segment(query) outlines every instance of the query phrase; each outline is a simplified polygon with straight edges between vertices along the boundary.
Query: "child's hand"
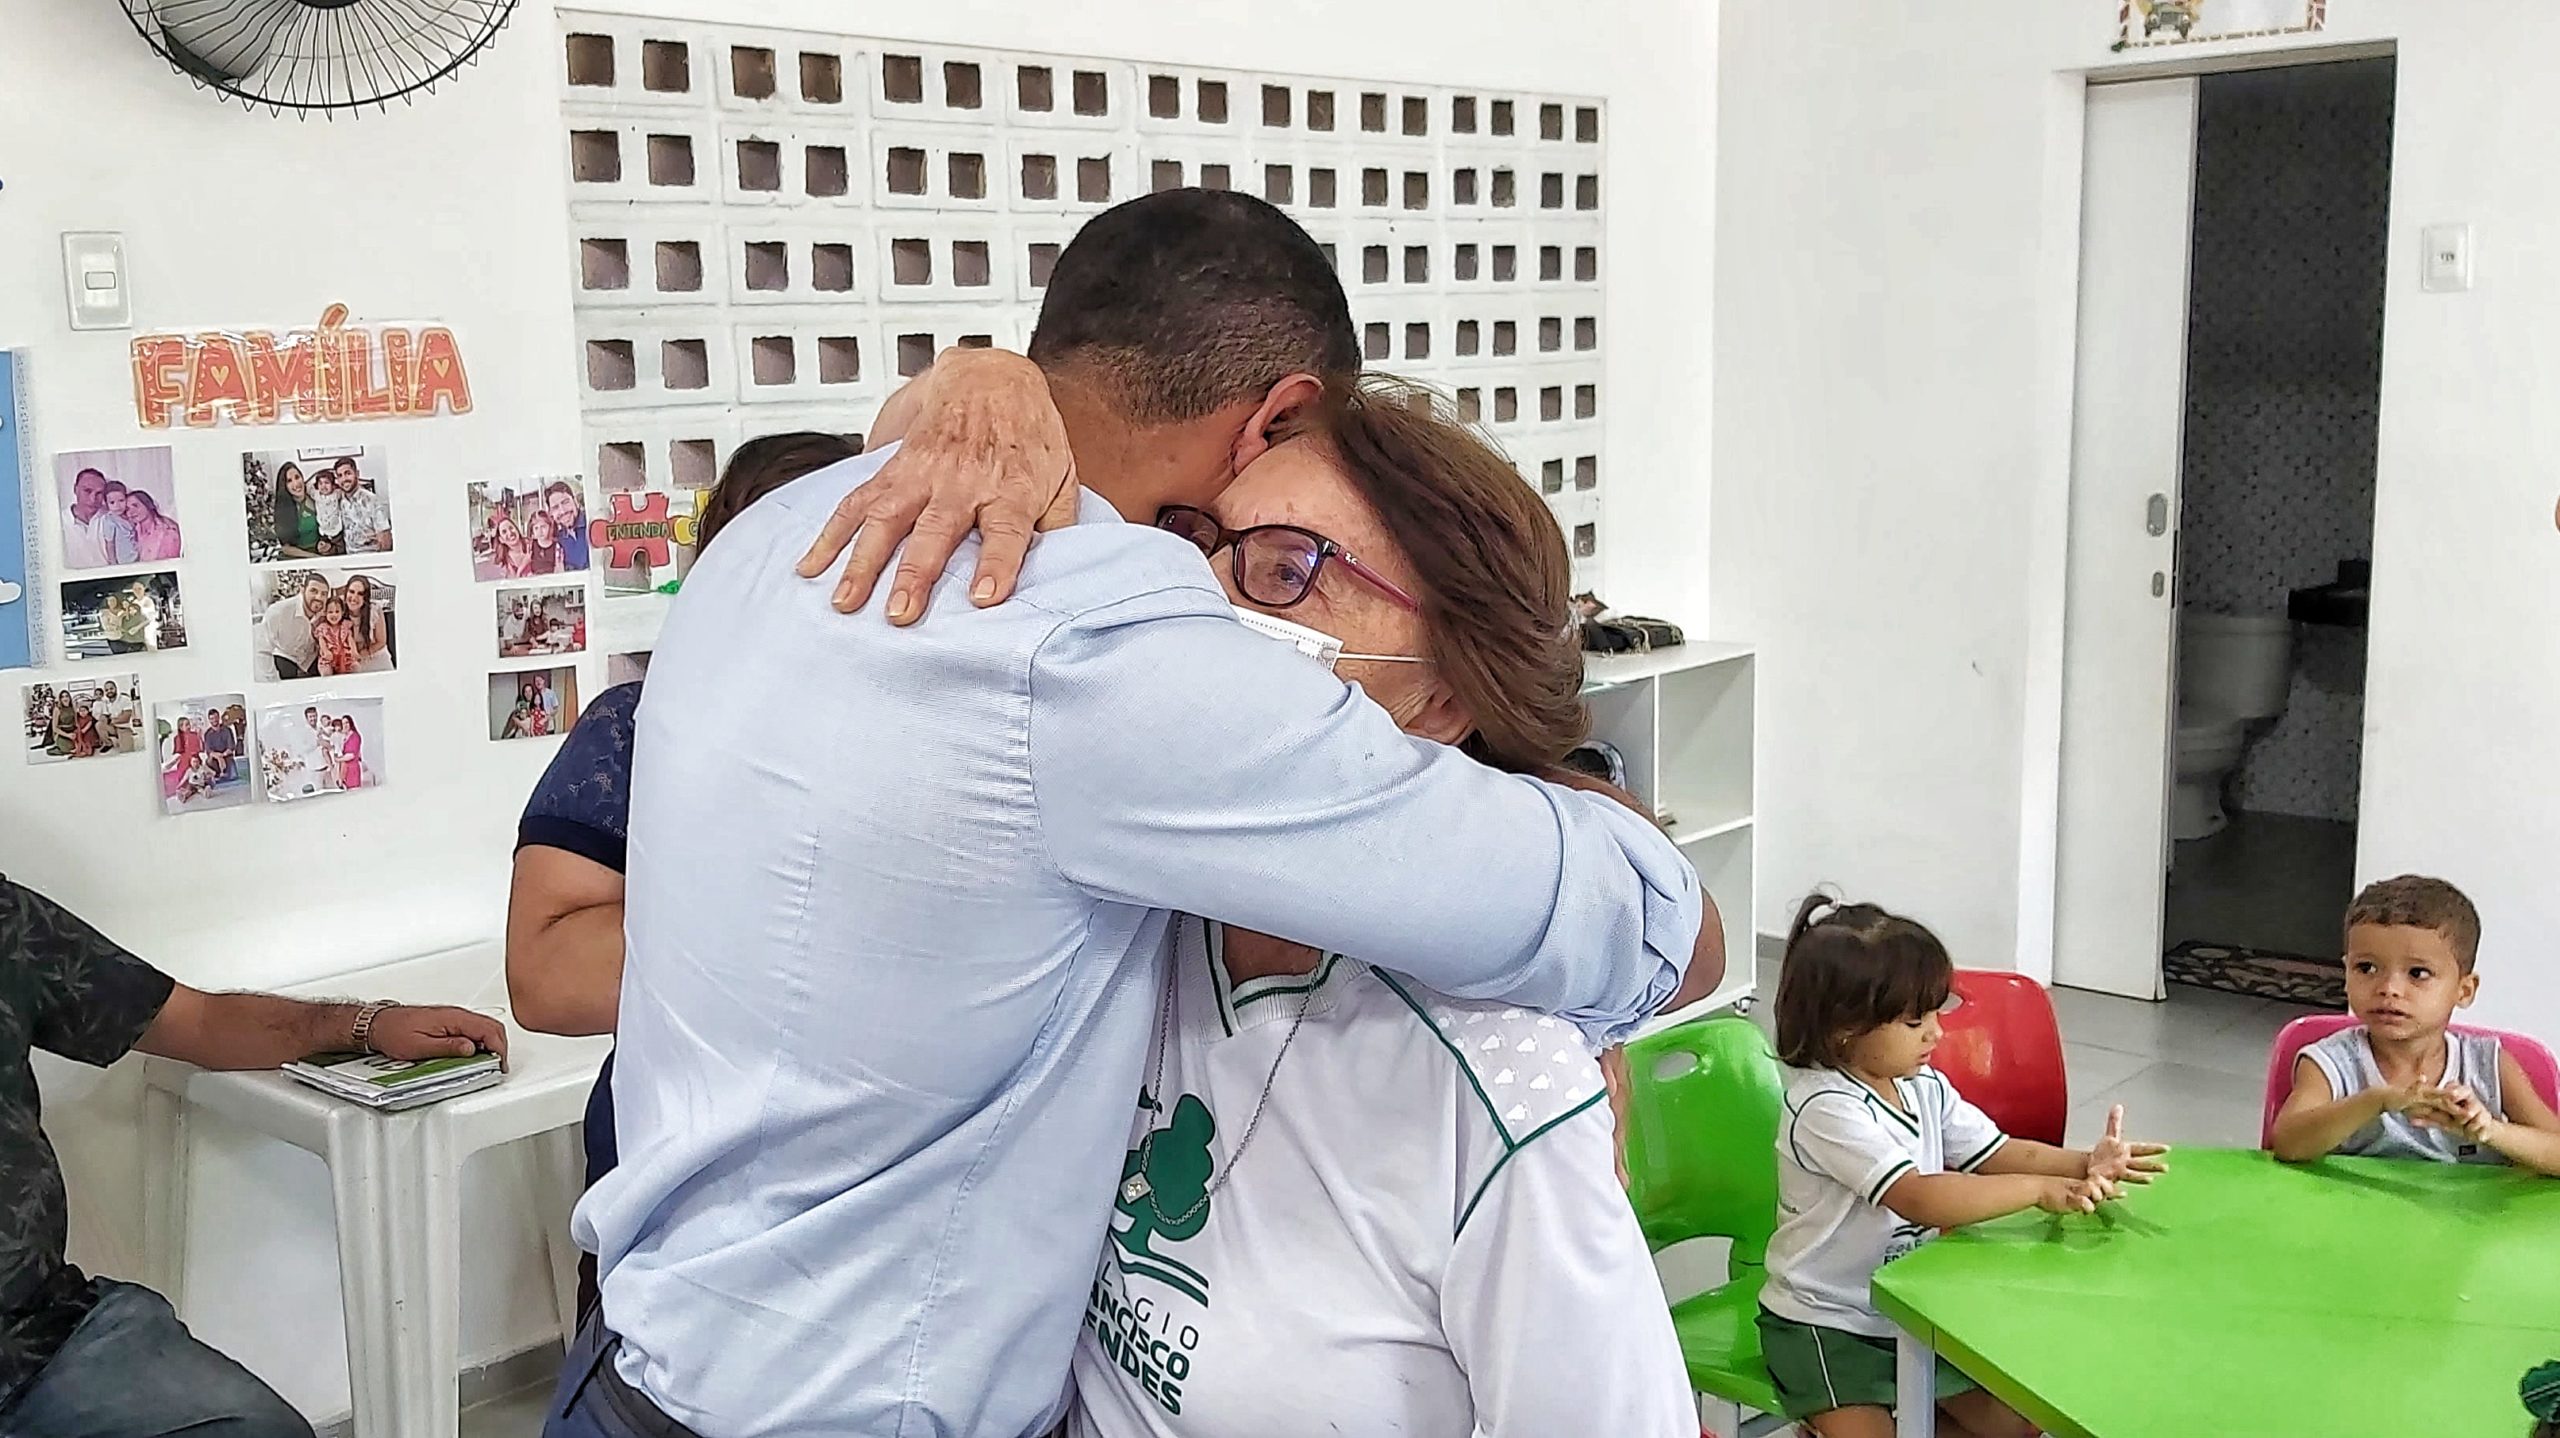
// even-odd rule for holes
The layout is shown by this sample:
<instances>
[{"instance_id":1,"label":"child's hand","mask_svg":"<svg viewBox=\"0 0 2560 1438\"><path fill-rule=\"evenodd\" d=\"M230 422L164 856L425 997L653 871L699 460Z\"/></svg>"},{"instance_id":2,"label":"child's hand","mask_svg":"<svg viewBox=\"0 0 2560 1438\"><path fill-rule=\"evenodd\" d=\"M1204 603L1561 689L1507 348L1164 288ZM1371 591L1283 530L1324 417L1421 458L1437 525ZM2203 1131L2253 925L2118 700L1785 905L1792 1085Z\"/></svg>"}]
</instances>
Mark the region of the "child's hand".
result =
<instances>
[{"instance_id":1,"label":"child's hand","mask_svg":"<svg viewBox=\"0 0 2560 1438\"><path fill-rule=\"evenodd\" d=\"M2057 1214L2093 1214L2099 1203L2111 1201L2120 1196L2120 1190L2114 1181L2091 1175L2080 1179L2053 1177L2046 1179L2037 1201L2038 1208Z\"/></svg>"},{"instance_id":2,"label":"child's hand","mask_svg":"<svg viewBox=\"0 0 2560 1438\"><path fill-rule=\"evenodd\" d=\"M2111 1108L2103 1135L2088 1153L2085 1172L2088 1177L2119 1185L2129 1183L2148 1184L2153 1175L2167 1171L2161 1156L2168 1151L2167 1145L2127 1141L2122 1134L2124 1109L2119 1103Z\"/></svg>"},{"instance_id":3,"label":"child's hand","mask_svg":"<svg viewBox=\"0 0 2560 1438\"><path fill-rule=\"evenodd\" d=\"M2500 1121L2467 1085L2451 1084L2438 1091L2443 1114L2441 1126L2459 1132L2474 1143L2491 1144Z\"/></svg>"},{"instance_id":4,"label":"child's hand","mask_svg":"<svg viewBox=\"0 0 2560 1438\"><path fill-rule=\"evenodd\" d=\"M2406 1113L2432 1106L2435 1087L2416 1077L2403 1084L2386 1084L2378 1086L2375 1091L2379 1095L2383 1111L2389 1113Z\"/></svg>"},{"instance_id":5,"label":"child's hand","mask_svg":"<svg viewBox=\"0 0 2560 1438\"><path fill-rule=\"evenodd\" d=\"M2386 1089L2391 1096L2386 1102L2386 1110L2401 1112L2420 1128L2451 1129L2459 1126L2456 1107L2446 1088L2436 1084L2415 1082Z\"/></svg>"}]
</instances>

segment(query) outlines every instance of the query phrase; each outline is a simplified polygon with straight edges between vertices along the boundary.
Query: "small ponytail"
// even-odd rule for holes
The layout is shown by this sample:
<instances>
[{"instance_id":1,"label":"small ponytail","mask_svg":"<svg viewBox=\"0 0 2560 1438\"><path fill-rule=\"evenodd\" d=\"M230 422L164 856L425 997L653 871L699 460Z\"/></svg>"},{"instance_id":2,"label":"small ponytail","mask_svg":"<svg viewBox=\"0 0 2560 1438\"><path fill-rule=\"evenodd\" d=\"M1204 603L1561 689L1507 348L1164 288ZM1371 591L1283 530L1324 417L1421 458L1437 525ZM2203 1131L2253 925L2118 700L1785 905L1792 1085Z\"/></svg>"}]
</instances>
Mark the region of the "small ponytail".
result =
<instances>
[{"instance_id":1,"label":"small ponytail","mask_svg":"<svg viewBox=\"0 0 2560 1438\"><path fill-rule=\"evenodd\" d=\"M1839 1067L1849 1040L1880 1025L1943 1009L1952 990L1953 964L1943 944L1925 926L1867 903L1847 903L1819 891L1803 900L1790 927L1774 1008L1777 1053L1782 1062L1798 1068Z\"/></svg>"},{"instance_id":2,"label":"small ponytail","mask_svg":"<svg viewBox=\"0 0 2560 1438\"><path fill-rule=\"evenodd\" d=\"M1800 904L1787 933L1783 952L1792 953L1804 935L1827 915L1826 911L1836 911L1840 906L1840 900L1825 892L1817 891L1808 895Z\"/></svg>"}]
</instances>

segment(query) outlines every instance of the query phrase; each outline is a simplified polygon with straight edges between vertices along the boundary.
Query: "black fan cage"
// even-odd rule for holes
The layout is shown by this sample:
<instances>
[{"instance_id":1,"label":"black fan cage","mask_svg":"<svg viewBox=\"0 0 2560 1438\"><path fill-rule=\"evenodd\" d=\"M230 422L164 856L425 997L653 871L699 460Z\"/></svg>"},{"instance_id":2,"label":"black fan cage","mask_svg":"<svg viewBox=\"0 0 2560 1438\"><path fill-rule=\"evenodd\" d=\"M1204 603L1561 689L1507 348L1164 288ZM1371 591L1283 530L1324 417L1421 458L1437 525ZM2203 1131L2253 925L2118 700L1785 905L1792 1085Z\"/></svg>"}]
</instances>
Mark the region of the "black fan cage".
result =
<instances>
[{"instance_id":1,"label":"black fan cage","mask_svg":"<svg viewBox=\"0 0 2560 1438\"><path fill-rule=\"evenodd\" d=\"M120 0L127 19L159 55L201 85L271 112L331 113L410 100L475 61L517 8L518 0Z\"/></svg>"}]
</instances>

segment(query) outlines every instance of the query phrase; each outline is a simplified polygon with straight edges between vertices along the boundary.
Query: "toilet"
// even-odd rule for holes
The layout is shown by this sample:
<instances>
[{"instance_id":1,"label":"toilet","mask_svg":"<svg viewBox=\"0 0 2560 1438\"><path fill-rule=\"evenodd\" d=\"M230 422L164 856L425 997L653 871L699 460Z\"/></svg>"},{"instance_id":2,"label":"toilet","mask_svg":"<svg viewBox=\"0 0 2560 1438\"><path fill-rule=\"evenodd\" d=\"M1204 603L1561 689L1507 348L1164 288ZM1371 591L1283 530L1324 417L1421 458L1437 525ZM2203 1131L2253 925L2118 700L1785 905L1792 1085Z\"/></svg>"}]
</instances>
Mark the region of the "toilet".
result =
<instances>
[{"instance_id":1,"label":"toilet","mask_svg":"<svg viewBox=\"0 0 2560 1438\"><path fill-rule=\"evenodd\" d=\"M2174 840L2189 841L2213 836L2229 824L2222 800L2229 776L2240 765L2249 745L2285 710L2291 682L2292 627L2284 616L2237 616L2190 610L2181 612L2171 831Z\"/></svg>"}]
</instances>

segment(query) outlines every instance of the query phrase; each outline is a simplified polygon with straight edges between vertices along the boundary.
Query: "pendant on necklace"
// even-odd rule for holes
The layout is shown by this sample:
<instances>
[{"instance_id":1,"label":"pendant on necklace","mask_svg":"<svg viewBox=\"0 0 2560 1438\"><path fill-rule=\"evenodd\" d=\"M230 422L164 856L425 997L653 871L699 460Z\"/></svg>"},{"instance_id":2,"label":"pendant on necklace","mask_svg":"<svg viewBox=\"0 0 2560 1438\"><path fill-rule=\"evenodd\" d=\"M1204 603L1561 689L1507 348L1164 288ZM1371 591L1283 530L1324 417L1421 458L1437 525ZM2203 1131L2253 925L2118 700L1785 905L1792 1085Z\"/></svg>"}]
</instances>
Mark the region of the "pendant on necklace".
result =
<instances>
[{"instance_id":1,"label":"pendant on necklace","mask_svg":"<svg viewBox=\"0 0 2560 1438\"><path fill-rule=\"evenodd\" d=\"M1144 1199L1152 1192L1151 1185L1143 1174L1130 1177L1120 1188L1121 1198L1127 1202L1134 1203Z\"/></svg>"}]
</instances>

